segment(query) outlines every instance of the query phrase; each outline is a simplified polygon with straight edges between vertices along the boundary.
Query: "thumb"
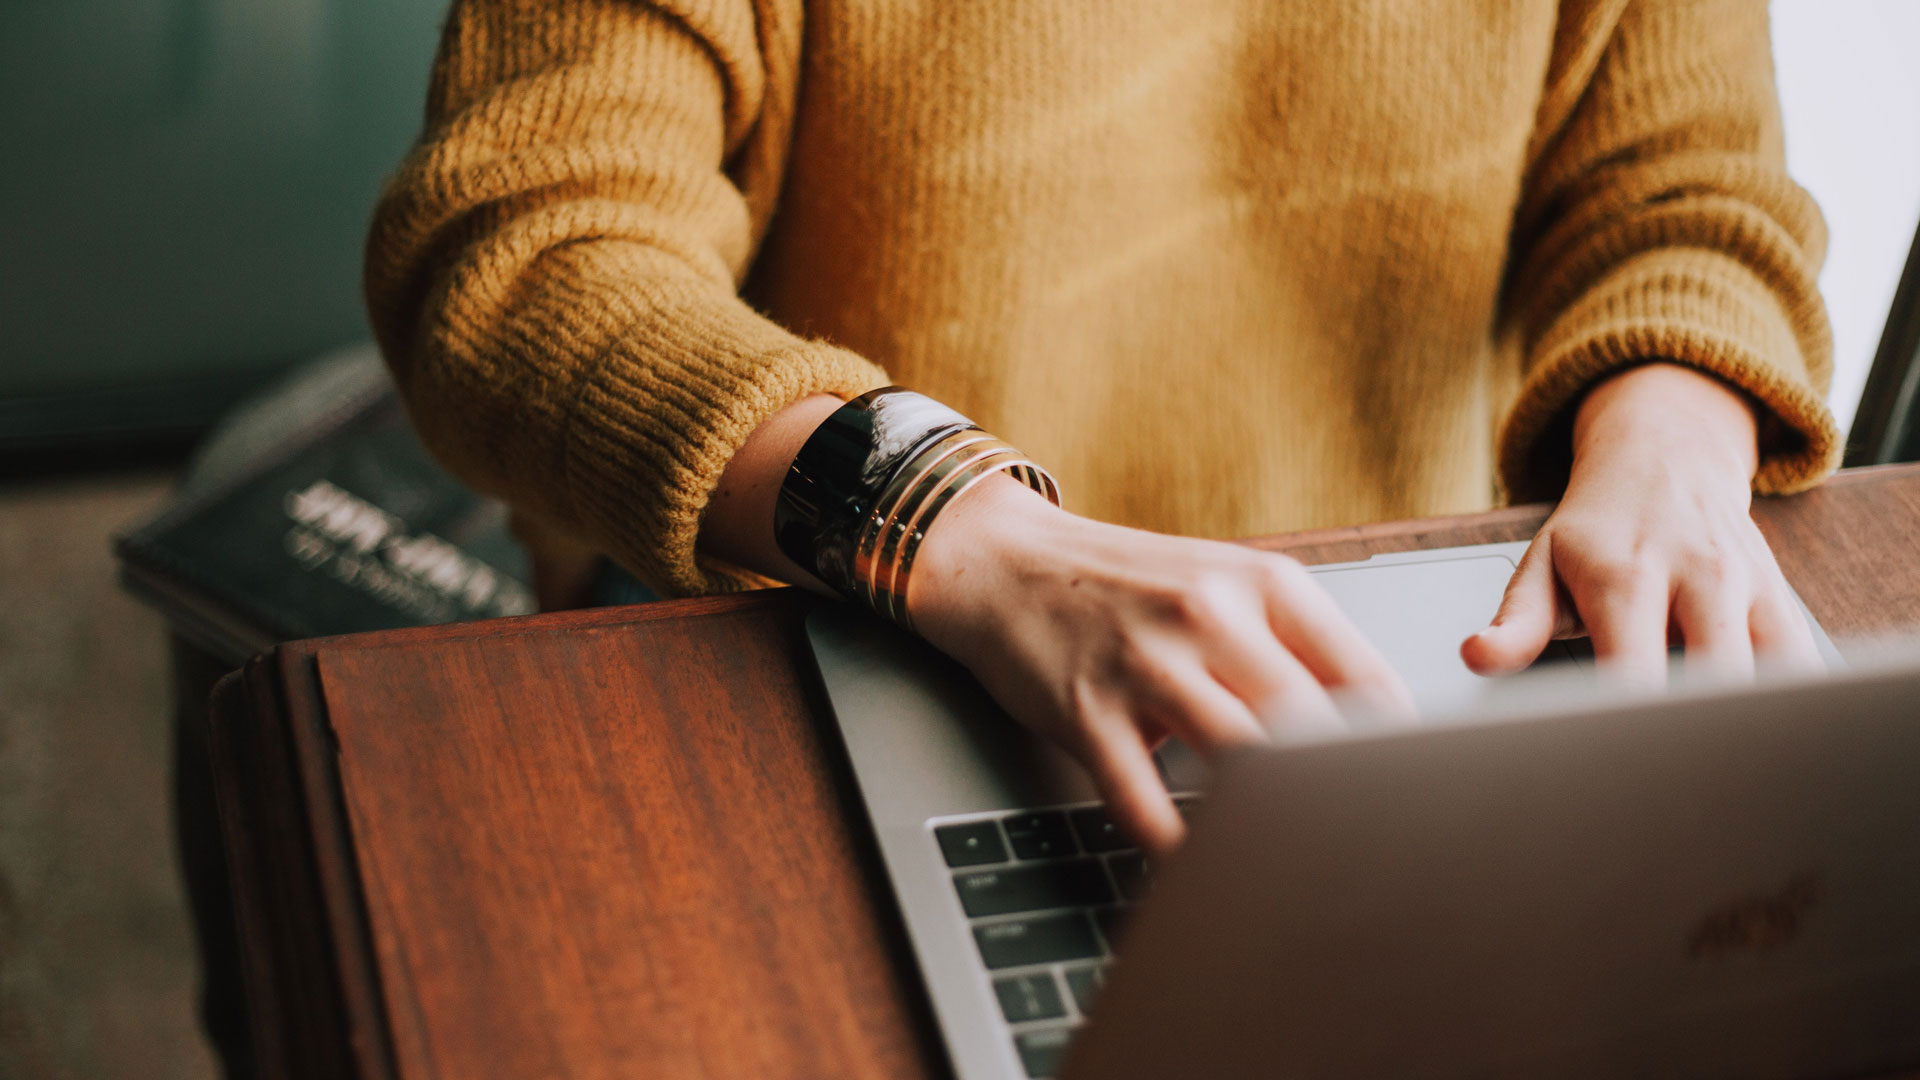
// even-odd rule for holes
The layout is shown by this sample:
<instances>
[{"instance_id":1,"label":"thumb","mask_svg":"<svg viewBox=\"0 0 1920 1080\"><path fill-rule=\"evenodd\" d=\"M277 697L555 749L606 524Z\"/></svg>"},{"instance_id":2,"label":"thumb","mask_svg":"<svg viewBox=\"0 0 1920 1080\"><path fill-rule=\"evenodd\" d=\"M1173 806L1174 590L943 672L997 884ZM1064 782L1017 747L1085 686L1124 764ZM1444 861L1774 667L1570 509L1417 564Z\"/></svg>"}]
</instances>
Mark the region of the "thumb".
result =
<instances>
[{"instance_id":1,"label":"thumb","mask_svg":"<svg viewBox=\"0 0 1920 1080\"><path fill-rule=\"evenodd\" d=\"M1555 586L1550 535L1544 532L1535 537L1510 580L1501 603L1489 627L1463 641L1460 655L1469 668L1482 676L1515 672L1534 662L1549 643L1560 620L1558 592Z\"/></svg>"}]
</instances>

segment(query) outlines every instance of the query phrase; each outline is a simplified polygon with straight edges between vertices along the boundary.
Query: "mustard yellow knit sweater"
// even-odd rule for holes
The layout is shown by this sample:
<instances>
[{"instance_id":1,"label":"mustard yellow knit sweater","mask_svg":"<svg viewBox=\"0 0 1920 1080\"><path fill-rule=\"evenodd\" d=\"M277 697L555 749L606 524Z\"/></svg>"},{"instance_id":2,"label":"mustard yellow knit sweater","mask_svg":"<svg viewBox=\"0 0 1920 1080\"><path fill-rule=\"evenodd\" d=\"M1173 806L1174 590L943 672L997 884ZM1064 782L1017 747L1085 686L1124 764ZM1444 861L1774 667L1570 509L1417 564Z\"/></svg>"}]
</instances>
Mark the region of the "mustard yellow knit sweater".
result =
<instances>
[{"instance_id":1,"label":"mustard yellow knit sweater","mask_svg":"<svg viewBox=\"0 0 1920 1080\"><path fill-rule=\"evenodd\" d=\"M753 579L694 551L700 516L729 458L764 417L811 391L849 395L892 380L941 398L1049 466L1077 512L1158 530L1219 538L1487 507L1497 495L1550 496L1565 478L1567 413L1585 388L1619 366L1658 356L1703 368L1745 389L1772 414L1757 488L1777 492L1812 484L1835 464L1839 440L1824 403L1830 336L1813 282L1825 239L1818 210L1785 173L1763 0L1515 0L1467 5L1416 0L458 0L449 16L420 141L385 193L369 241L366 287L375 329L423 437L459 474L677 594L729 589Z\"/></svg>"}]
</instances>

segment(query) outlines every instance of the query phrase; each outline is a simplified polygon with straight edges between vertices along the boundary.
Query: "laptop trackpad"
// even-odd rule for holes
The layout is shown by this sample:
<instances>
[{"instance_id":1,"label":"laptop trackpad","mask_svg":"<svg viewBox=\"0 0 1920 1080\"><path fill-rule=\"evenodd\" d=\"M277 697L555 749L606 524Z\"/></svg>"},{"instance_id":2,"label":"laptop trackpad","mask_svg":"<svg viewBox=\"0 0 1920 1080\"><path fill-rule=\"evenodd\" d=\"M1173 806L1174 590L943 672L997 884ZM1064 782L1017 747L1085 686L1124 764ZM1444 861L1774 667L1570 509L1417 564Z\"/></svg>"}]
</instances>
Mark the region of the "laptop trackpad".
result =
<instances>
[{"instance_id":1,"label":"laptop trackpad","mask_svg":"<svg viewBox=\"0 0 1920 1080\"><path fill-rule=\"evenodd\" d=\"M1516 563L1504 555L1486 554L1427 560L1360 564L1313 570L1317 580L1405 681L1423 715L1456 712L1481 695L1488 680L1472 673L1460 658L1459 647L1465 638L1485 627L1497 610ZM1190 749L1170 743L1159 755L1170 784L1181 790L1204 786L1204 768ZM1552 642L1542 663L1574 659L1564 642Z\"/></svg>"},{"instance_id":2,"label":"laptop trackpad","mask_svg":"<svg viewBox=\"0 0 1920 1080\"><path fill-rule=\"evenodd\" d=\"M1516 564L1502 554L1466 557L1360 566L1315 572L1317 580L1404 679L1422 713L1432 715L1457 710L1480 696L1488 680L1469 671L1458 652L1464 639L1484 628L1496 613ZM1553 642L1543 660L1572 659L1563 643Z\"/></svg>"}]
</instances>

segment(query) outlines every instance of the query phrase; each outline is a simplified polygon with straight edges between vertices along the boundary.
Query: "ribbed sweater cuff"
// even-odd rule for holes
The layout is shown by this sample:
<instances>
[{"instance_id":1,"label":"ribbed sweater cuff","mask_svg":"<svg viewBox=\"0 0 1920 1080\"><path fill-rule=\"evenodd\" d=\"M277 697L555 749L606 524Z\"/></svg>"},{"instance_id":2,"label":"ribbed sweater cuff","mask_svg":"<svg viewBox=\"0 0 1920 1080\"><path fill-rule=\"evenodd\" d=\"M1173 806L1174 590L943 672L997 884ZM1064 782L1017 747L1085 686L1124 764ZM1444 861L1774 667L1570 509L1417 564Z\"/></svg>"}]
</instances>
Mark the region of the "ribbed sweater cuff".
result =
<instances>
[{"instance_id":1,"label":"ribbed sweater cuff","mask_svg":"<svg viewBox=\"0 0 1920 1080\"><path fill-rule=\"evenodd\" d=\"M620 353L606 358L583 380L568 424L567 465L570 502L598 535L611 542L611 555L662 595L696 595L765 586L768 580L697 551L696 542L702 516L729 461L761 423L783 407L816 392L849 398L888 381L880 368L844 349L794 338L766 343L767 333L741 335L709 319L655 319L650 328L644 358ZM757 338L772 348L743 355L742 341Z\"/></svg>"},{"instance_id":2,"label":"ribbed sweater cuff","mask_svg":"<svg viewBox=\"0 0 1920 1080\"><path fill-rule=\"evenodd\" d=\"M1570 417L1587 390L1621 369L1654 359L1676 362L1707 372L1750 394L1774 419L1762 424L1761 458L1753 489L1762 494L1789 493L1815 485L1838 465L1843 440L1823 397L1831 366L1830 336L1819 311L1788 313L1758 276L1732 257L1702 249L1665 249L1639 255L1615 269L1556 319L1530 351L1533 363L1499 437L1499 468L1508 495L1514 502L1556 498L1565 484L1570 464Z\"/></svg>"}]
</instances>

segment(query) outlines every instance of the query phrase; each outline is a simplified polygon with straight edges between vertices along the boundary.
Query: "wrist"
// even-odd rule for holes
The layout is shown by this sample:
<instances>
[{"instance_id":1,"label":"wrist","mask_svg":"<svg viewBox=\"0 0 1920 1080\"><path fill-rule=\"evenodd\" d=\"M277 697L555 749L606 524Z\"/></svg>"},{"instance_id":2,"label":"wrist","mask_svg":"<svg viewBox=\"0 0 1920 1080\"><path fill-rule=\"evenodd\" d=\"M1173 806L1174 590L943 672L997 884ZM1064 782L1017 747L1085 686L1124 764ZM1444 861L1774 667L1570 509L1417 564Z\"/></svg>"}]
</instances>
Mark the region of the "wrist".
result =
<instances>
[{"instance_id":1,"label":"wrist","mask_svg":"<svg viewBox=\"0 0 1920 1080\"><path fill-rule=\"evenodd\" d=\"M1577 410L1573 431L1573 459L1576 473L1596 462L1611 462L1622 457L1653 456L1665 462L1703 468L1749 484L1758 467L1758 424L1754 406L1743 393L1716 378L1673 362L1657 361L1628 369L1594 386Z\"/></svg>"},{"instance_id":2,"label":"wrist","mask_svg":"<svg viewBox=\"0 0 1920 1080\"><path fill-rule=\"evenodd\" d=\"M1059 528L1081 520L1002 472L986 478L948 505L928 530L918 557L909 599L910 614L916 625L930 632L954 614L966 610L972 599L995 592L1006 568L1019 562L1032 550L1056 548Z\"/></svg>"},{"instance_id":3,"label":"wrist","mask_svg":"<svg viewBox=\"0 0 1920 1080\"><path fill-rule=\"evenodd\" d=\"M896 386L868 391L833 411L802 444L781 485L773 515L773 541L795 566L811 572L826 587L913 631L908 601L923 543L936 521L974 489L1004 473L1055 503L1059 492L1051 475L1011 446L985 432L961 414L925 396Z\"/></svg>"}]
</instances>

